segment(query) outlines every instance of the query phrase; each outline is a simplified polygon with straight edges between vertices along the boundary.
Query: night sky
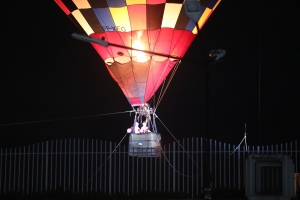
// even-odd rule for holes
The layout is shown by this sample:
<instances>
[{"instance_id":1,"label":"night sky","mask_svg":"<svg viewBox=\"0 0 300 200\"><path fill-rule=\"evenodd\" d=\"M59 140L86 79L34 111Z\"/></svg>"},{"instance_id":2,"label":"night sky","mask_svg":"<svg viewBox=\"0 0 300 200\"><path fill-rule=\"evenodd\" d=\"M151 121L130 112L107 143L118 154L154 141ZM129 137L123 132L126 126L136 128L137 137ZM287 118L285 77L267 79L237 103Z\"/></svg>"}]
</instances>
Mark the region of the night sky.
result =
<instances>
[{"instance_id":1,"label":"night sky","mask_svg":"<svg viewBox=\"0 0 300 200\"><path fill-rule=\"evenodd\" d=\"M157 115L177 139L205 136L205 70L209 51L218 48L226 50L226 55L222 61L209 66L209 132L212 139L237 145L244 137L244 124L247 123L247 141L248 145L271 144L287 142L300 138L299 125L299 94L300 84L299 80L300 70L299 56L300 34L300 0L278 1L223 0L201 30L186 54L157 110ZM15 147L56 139L75 138L87 138L119 142L133 122L133 116L128 113L112 115L92 116L94 115L128 111L133 110L124 95L108 73L103 61L90 44L72 39L70 34L79 31L53 0L46 0L12 1L1 1L1 20L0 117L0 148ZM173 140L167 130L157 120L158 130L162 136L162 145ZM52 121L20 124L15 123L47 120L64 119ZM66 119L81 116L85 118ZM122 143L127 144L128 138Z\"/></svg>"}]
</instances>

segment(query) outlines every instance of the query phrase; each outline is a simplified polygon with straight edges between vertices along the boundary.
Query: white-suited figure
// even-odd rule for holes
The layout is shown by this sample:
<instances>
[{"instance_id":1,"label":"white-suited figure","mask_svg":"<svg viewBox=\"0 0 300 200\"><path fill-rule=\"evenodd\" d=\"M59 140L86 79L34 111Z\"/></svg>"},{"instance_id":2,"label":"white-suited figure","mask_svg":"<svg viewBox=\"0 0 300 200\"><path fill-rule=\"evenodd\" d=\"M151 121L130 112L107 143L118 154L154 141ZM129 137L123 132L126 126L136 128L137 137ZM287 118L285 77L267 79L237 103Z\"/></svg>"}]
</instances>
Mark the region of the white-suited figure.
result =
<instances>
[{"instance_id":1,"label":"white-suited figure","mask_svg":"<svg viewBox=\"0 0 300 200\"><path fill-rule=\"evenodd\" d=\"M135 125L130 128L127 129L127 133L131 133L140 134L140 132L139 123L137 122L135 122Z\"/></svg>"},{"instance_id":2,"label":"white-suited figure","mask_svg":"<svg viewBox=\"0 0 300 200\"><path fill-rule=\"evenodd\" d=\"M141 123L143 124L142 128L140 129L140 133L143 133L141 134L146 133L150 132L147 126L147 123L145 122Z\"/></svg>"}]
</instances>

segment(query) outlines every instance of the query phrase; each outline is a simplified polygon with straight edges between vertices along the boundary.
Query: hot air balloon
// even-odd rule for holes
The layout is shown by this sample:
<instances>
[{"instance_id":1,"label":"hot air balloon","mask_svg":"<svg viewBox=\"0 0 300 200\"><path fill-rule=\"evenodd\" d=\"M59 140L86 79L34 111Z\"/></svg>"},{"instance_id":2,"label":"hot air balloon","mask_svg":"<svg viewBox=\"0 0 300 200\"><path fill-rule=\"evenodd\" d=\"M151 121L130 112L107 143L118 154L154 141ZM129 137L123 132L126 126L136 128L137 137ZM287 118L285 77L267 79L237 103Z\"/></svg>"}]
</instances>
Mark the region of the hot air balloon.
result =
<instances>
[{"instance_id":1,"label":"hot air balloon","mask_svg":"<svg viewBox=\"0 0 300 200\"><path fill-rule=\"evenodd\" d=\"M60 7L86 36L78 35L73 35L75 38L90 42L100 56L104 61L107 69L111 76L117 83L123 92L132 107L140 106L136 110L136 115L134 124L143 118L151 131L145 134L137 134L134 127L131 129L134 134L130 134L129 151L130 155L135 156L160 156L160 136L157 132L155 124L155 110L147 106L148 102L174 67L179 64L180 60L184 55L197 34L221 0L203 0L200 2L193 0L171 0L54 0Z\"/></svg>"}]
</instances>

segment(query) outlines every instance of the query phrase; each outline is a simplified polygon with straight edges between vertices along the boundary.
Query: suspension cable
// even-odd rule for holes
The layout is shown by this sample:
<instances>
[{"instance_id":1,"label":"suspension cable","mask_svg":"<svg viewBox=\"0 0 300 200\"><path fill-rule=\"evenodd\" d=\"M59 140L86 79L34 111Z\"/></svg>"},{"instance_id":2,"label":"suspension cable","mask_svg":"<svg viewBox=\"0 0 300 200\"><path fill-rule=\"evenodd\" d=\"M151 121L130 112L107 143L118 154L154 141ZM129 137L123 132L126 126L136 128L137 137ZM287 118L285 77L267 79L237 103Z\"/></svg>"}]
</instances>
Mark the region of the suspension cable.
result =
<instances>
[{"instance_id":1,"label":"suspension cable","mask_svg":"<svg viewBox=\"0 0 300 200\"><path fill-rule=\"evenodd\" d=\"M161 101L164 95L172 80L177 70L179 65L181 62L181 60L178 60L175 65L171 75L166 86L166 87L163 92L161 96L160 94L158 101L157 100L156 110Z\"/></svg>"}]
</instances>

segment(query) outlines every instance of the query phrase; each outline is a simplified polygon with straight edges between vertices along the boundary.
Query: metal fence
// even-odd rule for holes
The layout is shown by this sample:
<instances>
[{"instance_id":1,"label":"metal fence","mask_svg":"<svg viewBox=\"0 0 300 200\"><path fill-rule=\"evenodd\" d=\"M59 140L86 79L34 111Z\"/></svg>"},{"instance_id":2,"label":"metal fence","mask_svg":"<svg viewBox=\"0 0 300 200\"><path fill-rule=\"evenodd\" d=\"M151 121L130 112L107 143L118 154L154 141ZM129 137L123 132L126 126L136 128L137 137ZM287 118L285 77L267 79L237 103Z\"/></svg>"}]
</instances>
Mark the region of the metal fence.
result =
<instances>
[{"instance_id":1,"label":"metal fence","mask_svg":"<svg viewBox=\"0 0 300 200\"><path fill-rule=\"evenodd\" d=\"M37 192L41 192L49 190L70 190L76 192L104 191L113 194L119 192L133 194L140 190L149 191L157 191L184 192L190 194L191 197L198 196L203 189L203 184L204 168L206 152L204 148L204 139L200 138L188 138L178 142L173 142L162 146L162 154L160 157L146 158L141 158L129 156L128 151L128 146L121 145L113 152L117 143L91 139L70 139L49 141L18 148L0 149L0 194L12 191L17 191L25 193ZM280 153L289 154L293 159L295 168L295 172L300 172L298 164L299 152L297 148L297 141L276 145L251 147L239 146L209 140L209 158L212 183L211 188L221 188L219 187L240 189L244 188L245 162L248 153Z\"/></svg>"}]
</instances>

